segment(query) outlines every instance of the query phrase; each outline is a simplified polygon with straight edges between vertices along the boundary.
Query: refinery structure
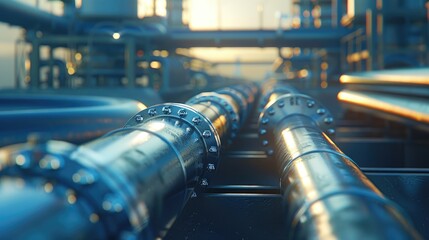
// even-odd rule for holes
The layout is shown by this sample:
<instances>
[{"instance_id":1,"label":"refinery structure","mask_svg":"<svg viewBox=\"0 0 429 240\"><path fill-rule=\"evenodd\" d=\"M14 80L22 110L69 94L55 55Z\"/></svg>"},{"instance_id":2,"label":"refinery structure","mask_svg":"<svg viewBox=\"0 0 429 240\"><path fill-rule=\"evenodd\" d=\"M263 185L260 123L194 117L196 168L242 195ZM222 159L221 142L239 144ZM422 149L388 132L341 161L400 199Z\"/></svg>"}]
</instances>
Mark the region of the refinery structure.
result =
<instances>
[{"instance_id":1,"label":"refinery structure","mask_svg":"<svg viewBox=\"0 0 429 240\"><path fill-rule=\"evenodd\" d=\"M271 0L267 1L185 0L0 0L0 22L5 30L0 38L7 38L11 30L19 32L7 48L0 49L0 55L9 53L0 91L0 239L361 239L425 239L429 238L429 105L429 3L425 0Z\"/></svg>"}]
</instances>

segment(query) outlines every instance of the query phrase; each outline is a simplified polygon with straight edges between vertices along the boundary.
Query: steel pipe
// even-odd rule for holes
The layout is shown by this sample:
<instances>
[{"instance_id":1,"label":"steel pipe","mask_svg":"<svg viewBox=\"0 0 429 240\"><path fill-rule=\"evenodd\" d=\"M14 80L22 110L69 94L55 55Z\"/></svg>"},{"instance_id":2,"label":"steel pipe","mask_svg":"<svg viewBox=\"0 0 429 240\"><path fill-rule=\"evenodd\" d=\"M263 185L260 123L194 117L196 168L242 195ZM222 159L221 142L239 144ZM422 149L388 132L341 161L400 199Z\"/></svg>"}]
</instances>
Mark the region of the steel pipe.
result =
<instances>
[{"instance_id":1,"label":"steel pipe","mask_svg":"<svg viewBox=\"0 0 429 240\"><path fill-rule=\"evenodd\" d=\"M259 111L262 111L266 105L270 102L274 101L281 96L286 94L293 93L298 93L298 91L293 87L288 85L278 84L277 83L274 79L270 79L263 84L261 88L261 96L260 98L258 108L259 106Z\"/></svg>"},{"instance_id":2,"label":"steel pipe","mask_svg":"<svg viewBox=\"0 0 429 240\"><path fill-rule=\"evenodd\" d=\"M367 112L371 114L383 114L390 115L397 118L394 120L401 120L405 119L409 120L408 125L412 121L414 125L422 125L422 129L429 130L429 101L426 99L407 96L397 95L378 93L347 90L343 90L337 96L338 100L347 104L347 107L352 107L357 106L356 110Z\"/></svg>"},{"instance_id":3,"label":"steel pipe","mask_svg":"<svg viewBox=\"0 0 429 240\"><path fill-rule=\"evenodd\" d=\"M0 98L0 131L2 136L0 139L0 146L10 145L17 143L25 142L30 135L36 133L40 135L44 135L51 139L66 141L79 144L89 141L101 136L106 133L122 126L124 122L137 112L147 107L143 104L133 100L109 98L104 97L74 96L30 95L3 94Z\"/></svg>"},{"instance_id":4,"label":"steel pipe","mask_svg":"<svg viewBox=\"0 0 429 240\"><path fill-rule=\"evenodd\" d=\"M0 10L2 14L0 14L0 21L13 25L16 25L28 29L40 30L49 32L66 33L70 30L72 19L70 19L52 14L38 9L17 1L5 0L0 0Z\"/></svg>"},{"instance_id":5,"label":"steel pipe","mask_svg":"<svg viewBox=\"0 0 429 240\"><path fill-rule=\"evenodd\" d=\"M11 199L23 199L21 192L25 190L27 197L18 203L30 206L33 210L54 203L58 206L53 213L55 217L67 216L71 222L78 221L77 226L67 226L73 229L72 233L65 231L63 235L56 230L55 219L36 211L20 212L21 206L15 204L13 208L8 208L8 199L0 198L0 209L7 209L6 215L19 215L21 219L26 219L28 225L36 225L28 230L20 226L21 231L6 226L7 221L0 221L0 233L2 237L13 239L17 237L30 238L42 231L45 238L74 238L78 237L99 239L114 238L132 238L152 239L163 234L159 232L175 218L188 199L210 183L210 179L216 169L221 147L221 139L228 139L240 125L238 117L241 113L233 97L212 92L196 96L186 104L169 103L152 106L140 112L129 121L124 128L114 131L103 137L79 147L63 142L51 141L44 143L31 143L6 147L0 150L0 196L6 193L11 181L23 184L23 190L13 190ZM34 205L31 200L33 195L41 200ZM71 214L70 205L74 206ZM17 221L19 225L25 221Z\"/></svg>"},{"instance_id":6,"label":"steel pipe","mask_svg":"<svg viewBox=\"0 0 429 240\"><path fill-rule=\"evenodd\" d=\"M422 239L410 223L398 206L386 198L382 194L367 178L353 161L340 150L328 136L330 128L325 125L332 125L332 118L328 111L312 98L301 94L292 93L278 97L266 105L260 116L259 122L260 126L259 130L263 145L267 146L267 153L273 155L280 169L280 181L281 191L286 211L286 220L290 239L326 239L330 238L341 239Z\"/></svg>"},{"instance_id":7,"label":"steel pipe","mask_svg":"<svg viewBox=\"0 0 429 240\"><path fill-rule=\"evenodd\" d=\"M359 73L347 74L341 76L339 81L343 84L359 84L382 85L404 85L408 86L412 85L425 86L429 86L429 78L428 76L429 72L429 68L415 68L411 69L403 69L385 70L371 71Z\"/></svg>"}]
</instances>

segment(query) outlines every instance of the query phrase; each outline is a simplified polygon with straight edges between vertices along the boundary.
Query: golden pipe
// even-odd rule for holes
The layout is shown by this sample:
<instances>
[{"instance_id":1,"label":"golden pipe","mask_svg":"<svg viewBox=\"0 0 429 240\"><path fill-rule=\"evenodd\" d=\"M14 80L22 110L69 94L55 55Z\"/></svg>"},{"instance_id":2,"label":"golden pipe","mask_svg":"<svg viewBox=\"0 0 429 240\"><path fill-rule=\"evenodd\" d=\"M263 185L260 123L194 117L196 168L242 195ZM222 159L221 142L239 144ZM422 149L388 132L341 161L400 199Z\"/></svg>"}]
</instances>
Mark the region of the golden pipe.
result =
<instances>
[{"instance_id":1,"label":"golden pipe","mask_svg":"<svg viewBox=\"0 0 429 240\"><path fill-rule=\"evenodd\" d=\"M344 90L339 93L337 97L340 101L384 112L392 114L414 120L420 122L429 124L429 101L424 99L412 98L403 97L384 94L372 93L365 93L365 94L354 91Z\"/></svg>"},{"instance_id":2,"label":"golden pipe","mask_svg":"<svg viewBox=\"0 0 429 240\"><path fill-rule=\"evenodd\" d=\"M429 85L429 68L417 68L415 69L387 70L367 72L360 74L356 74L342 75L340 78L340 82L344 84L393 84L416 85Z\"/></svg>"}]
</instances>

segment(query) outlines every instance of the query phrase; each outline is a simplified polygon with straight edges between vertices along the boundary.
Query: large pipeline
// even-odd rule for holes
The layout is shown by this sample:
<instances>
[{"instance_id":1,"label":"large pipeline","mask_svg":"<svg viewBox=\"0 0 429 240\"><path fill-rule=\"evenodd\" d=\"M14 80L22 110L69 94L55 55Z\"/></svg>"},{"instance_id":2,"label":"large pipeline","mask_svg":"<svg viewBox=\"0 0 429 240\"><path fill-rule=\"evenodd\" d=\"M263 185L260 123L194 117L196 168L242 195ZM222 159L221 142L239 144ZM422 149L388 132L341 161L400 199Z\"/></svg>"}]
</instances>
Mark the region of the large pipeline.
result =
<instances>
[{"instance_id":1,"label":"large pipeline","mask_svg":"<svg viewBox=\"0 0 429 240\"><path fill-rule=\"evenodd\" d=\"M240 116L247 115L235 100L239 98L246 99L250 97L236 92L239 96L211 92L197 95L185 104L168 103L152 106L136 114L123 128L112 132L101 138L78 147L64 142L52 141L39 143L35 142L2 148L0 152L0 209L6 221L0 221L0 237L7 239L66 239L70 238L105 239L109 238L140 239L151 239L162 235L162 230L172 222L189 198L210 184L210 178L216 170L222 142L233 138L240 125Z\"/></svg>"},{"instance_id":2,"label":"large pipeline","mask_svg":"<svg viewBox=\"0 0 429 240\"><path fill-rule=\"evenodd\" d=\"M108 132L123 126L124 122L126 121L137 112L147 107L143 103L131 100L101 97L83 96L76 97L72 96L32 95L3 94L0 98L0 146L4 146L19 143L25 142L32 133L46 138L65 141L80 144L97 138Z\"/></svg>"},{"instance_id":3,"label":"large pipeline","mask_svg":"<svg viewBox=\"0 0 429 240\"><path fill-rule=\"evenodd\" d=\"M259 132L263 145L267 147L267 154L273 155L280 168L280 186L285 207L286 223L290 234L289 239L422 239L410 223L398 206L383 196L381 192L369 181L356 164L337 147L328 135L333 134L333 119L328 110L315 100L308 96L298 93L292 88L289 94L263 97L270 100L261 112L259 120L260 127ZM273 90L277 87L270 85Z\"/></svg>"},{"instance_id":4,"label":"large pipeline","mask_svg":"<svg viewBox=\"0 0 429 240\"><path fill-rule=\"evenodd\" d=\"M5 22L12 25L16 25L28 29L41 30L50 32L67 33L70 27L72 19L65 18L60 16L57 16L52 14L20 2L12 0L0 0L0 21Z\"/></svg>"}]
</instances>

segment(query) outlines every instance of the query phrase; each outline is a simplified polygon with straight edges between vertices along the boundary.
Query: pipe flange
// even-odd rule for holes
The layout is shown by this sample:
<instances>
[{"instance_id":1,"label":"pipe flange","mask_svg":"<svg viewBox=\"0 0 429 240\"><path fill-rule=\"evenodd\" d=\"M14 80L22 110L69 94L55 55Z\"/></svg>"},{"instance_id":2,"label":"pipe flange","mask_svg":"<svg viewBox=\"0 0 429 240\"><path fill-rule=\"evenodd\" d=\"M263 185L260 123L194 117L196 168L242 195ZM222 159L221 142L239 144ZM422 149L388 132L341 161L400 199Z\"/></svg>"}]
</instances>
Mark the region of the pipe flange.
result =
<instances>
[{"instance_id":1,"label":"pipe flange","mask_svg":"<svg viewBox=\"0 0 429 240\"><path fill-rule=\"evenodd\" d=\"M259 109L262 110L269 104L269 99L271 95L275 93L278 94L289 94L296 93L296 89L294 89L294 88L281 85L275 85L263 95L259 104Z\"/></svg>"},{"instance_id":2,"label":"pipe flange","mask_svg":"<svg viewBox=\"0 0 429 240\"><path fill-rule=\"evenodd\" d=\"M234 85L230 87L230 88L234 89L242 94L245 98L248 105L248 109L249 113L251 111L256 98L259 92L259 88L257 84L253 82L250 83L241 85Z\"/></svg>"},{"instance_id":3,"label":"pipe flange","mask_svg":"<svg viewBox=\"0 0 429 240\"><path fill-rule=\"evenodd\" d=\"M246 119L248 108L248 104L246 98L243 93L240 92L232 88L227 87L217 91L217 93L222 94L224 94L230 96L239 106L239 115L241 123Z\"/></svg>"},{"instance_id":4,"label":"pipe flange","mask_svg":"<svg viewBox=\"0 0 429 240\"><path fill-rule=\"evenodd\" d=\"M136 209L131 208L127 201L123 196L118 194L117 190L110 180L96 171L97 168L92 161L81 161L74 157L72 153L77 153L79 148L72 144L60 141L46 141L48 142L33 144L18 144L3 148L1 150L7 152L1 160L7 164L2 166L1 176L19 177L23 181L38 181L40 180L44 182L43 188L45 192L55 194L63 195L69 204L80 204L85 210L88 215L88 220L95 226L99 225L98 229L102 229L106 232L106 236L117 236L118 232L125 231L132 231L139 228L142 225L141 218L134 222L129 221L130 217ZM128 223L124 228L118 231L117 226L118 222Z\"/></svg>"},{"instance_id":5,"label":"pipe flange","mask_svg":"<svg viewBox=\"0 0 429 240\"><path fill-rule=\"evenodd\" d=\"M187 101L188 104L197 104L205 102L212 102L220 106L226 113L228 117L228 122L232 123L227 127L229 127L228 131L229 133L227 137L229 140L234 139L237 135L239 128L239 124L240 120L238 111L240 111L233 106L232 106L230 102L224 99L221 95L216 93L211 92L209 93L202 93L194 97Z\"/></svg>"},{"instance_id":6,"label":"pipe flange","mask_svg":"<svg viewBox=\"0 0 429 240\"><path fill-rule=\"evenodd\" d=\"M152 106L138 113L126 123L125 127L137 127L142 124L159 118L173 118L179 121L185 121L187 126L192 126L198 133L204 144L206 154L203 160L203 173L200 179L200 186L206 186L207 179L212 177L217 167L219 160L221 146L220 137L209 119L188 105L177 103L167 103Z\"/></svg>"},{"instance_id":7,"label":"pipe flange","mask_svg":"<svg viewBox=\"0 0 429 240\"><path fill-rule=\"evenodd\" d=\"M266 153L269 155L273 155L274 151L273 143L269 141L274 139L273 131L278 124L286 117L292 114L301 114L310 117L320 128L323 132L331 136L335 134L335 128L334 120L330 112L318 102L309 96L302 94L292 93L290 94L286 94L271 102L264 108L259 117L259 134L262 146L266 148Z\"/></svg>"}]
</instances>

